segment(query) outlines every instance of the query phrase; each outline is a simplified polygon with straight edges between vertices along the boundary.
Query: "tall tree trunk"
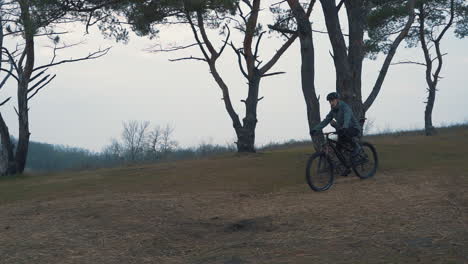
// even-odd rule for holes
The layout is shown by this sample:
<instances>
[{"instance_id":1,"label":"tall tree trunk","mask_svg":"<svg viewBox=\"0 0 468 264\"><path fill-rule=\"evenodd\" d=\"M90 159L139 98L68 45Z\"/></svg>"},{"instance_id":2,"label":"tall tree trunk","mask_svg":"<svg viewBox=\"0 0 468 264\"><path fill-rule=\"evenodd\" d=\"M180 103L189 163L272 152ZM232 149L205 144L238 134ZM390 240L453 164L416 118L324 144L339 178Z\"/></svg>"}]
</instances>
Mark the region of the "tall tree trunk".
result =
<instances>
[{"instance_id":1,"label":"tall tree trunk","mask_svg":"<svg viewBox=\"0 0 468 264\"><path fill-rule=\"evenodd\" d=\"M257 108L258 102L259 88L261 77L258 69L254 68L250 79L248 85L248 98L244 101L246 109L246 114L243 120L243 125L241 129L237 131L238 140L237 143L238 148L238 152L255 152L255 132L257 121Z\"/></svg>"},{"instance_id":2,"label":"tall tree trunk","mask_svg":"<svg viewBox=\"0 0 468 264\"><path fill-rule=\"evenodd\" d=\"M419 14L419 38L423 52L426 63L426 69L425 74L426 82L428 86L427 90L428 92L428 101L426 102L426 106L424 115L425 125L425 132L427 136L432 135L436 132L432 124L432 112L434 104L435 99L436 83L436 78L433 79L432 73L433 61L430 56L429 49L426 42L425 31L425 16L424 3L420 3L418 6Z\"/></svg>"},{"instance_id":3,"label":"tall tree trunk","mask_svg":"<svg viewBox=\"0 0 468 264\"><path fill-rule=\"evenodd\" d=\"M357 104L359 97L355 92L355 85L361 83L355 80L360 76L360 70L358 69L352 70L352 66L358 66L363 64L356 63L350 64L351 59L349 58L348 51L342 31L338 14L338 9L334 0L320 0L325 19L328 34L333 50L333 57L336 75L336 89L343 101L347 102L352 107L353 111L359 110L359 106ZM350 37L353 41L357 41L355 37ZM352 32L350 29L350 35Z\"/></svg>"},{"instance_id":4,"label":"tall tree trunk","mask_svg":"<svg viewBox=\"0 0 468 264\"><path fill-rule=\"evenodd\" d=\"M425 116L425 134L428 136L434 135L436 131L432 123L432 113L434 105L436 93L436 88L434 84L433 84L429 86L428 93L428 99L426 105L424 116Z\"/></svg>"},{"instance_id":5,"label":"tall tree trunk","mask_svg":"<svg viewBox=\"0 0 468 264\"><path fill-rule=\"evenodd\" d=\"M29 126L28 87L34 67L34 58L35 54L34 49L34 35L36 30L35 25L30 16L30 9L28 1L21 0L19 2L21 10L21 18L24 28L24 33L25 43L24 52L18 63L21 67L23 59L27 58L23 69L21 69L18 75L19 78L17 95L18 97L18 109L19 131L18 144L15 157L16 161L16 167L17 173L22 173L26 165L26 161L27 157L30 137Z\"/></svg>"},{"instance_id":6,"label":"tall tree trunk","mask_svg":"<svg viewBox=\"0 0 468 264\"><path fill-rule=\"evenodd\" d=\"M315 54L313 41L312 28L309 18L310 13L315 2L315 0L311 1L307 14L297 0L289 0L288 3L298 26L298 36L300 41L301 61L301 80L302 90L306 106L308 124L310 132L320 121L320 105L315 90ZM318 150L322 144L323 140L323 136L314 136L310 135L313 143L316 150Z\"/></svg>"},{"instance_id":7,"label":"tall tree trunk","mask_svg":"<svg viewBox=\"0 0 468 264\"><path fill-rule=\"evenodd\" d=\"M314 49L312 37L312 30L303 35L299 33L300 44L301 48L301 78L302 90L306 106L307 115L309 130L310 131L321 121L320 110L320 104L315 91L315 85L314 81L315 77L315 62ZM323 141L323 137L319 136L313 136L310 134L312 140L314 144L314 147L318 150L321 145Z\"/></svg>"},{"instance_id":8,"label":"tall tree trunk","mask_svg":"<svg viewBox=\"0 0 468 264\"><path fill-rule=\"evenodd\" d=\"M366 22L367 13L365 3L361 0L350 0L345 2L348 20L349 30L348 64L350 65L350 73L351 77L350 86L343 89L343 100L349 104L354 114L358 120L364 117L365 114L363 108L361 89L361 84L362 68L364 56L364 29Z\"/></svg>"}]
</instances>

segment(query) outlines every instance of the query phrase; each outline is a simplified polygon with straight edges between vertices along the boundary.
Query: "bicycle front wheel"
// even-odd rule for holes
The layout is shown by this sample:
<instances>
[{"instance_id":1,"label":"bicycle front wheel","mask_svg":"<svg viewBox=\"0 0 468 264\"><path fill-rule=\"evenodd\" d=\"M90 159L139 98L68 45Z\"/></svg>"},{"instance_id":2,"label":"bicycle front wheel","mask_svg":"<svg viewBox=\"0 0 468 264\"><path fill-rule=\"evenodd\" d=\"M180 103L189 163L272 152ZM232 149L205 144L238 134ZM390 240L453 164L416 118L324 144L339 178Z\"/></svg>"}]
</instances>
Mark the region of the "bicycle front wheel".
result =
<instances>
[{"instance_id":1,"label":"bicycle front wheel","mask_svg":"<svg viewBox=\"0 0 468 264\"><path fill-rule=\"evenodd\" d=\"M375 147L371 144L364 141L361 145L361 149L360 153L357 158L357 164L354 164L353 169L357 176L362 179L366 179L372 177L376 173L378 165L378 158L377 153Z\"/></svg>"},{"instance_id":2,"label":"bicycle front wheel","mask_svg":"<svg viewBox=\"0 0 468 264\"><path fill-rule=\"evenodd\" d=\"M308 184L312 190L317 191L324 191L328 189L332 186L334 181L333 166L329 158L322 152L317 152L312 155L309 159L307 163L306 170L306 179Z\"/></svg>"}]
</instances>

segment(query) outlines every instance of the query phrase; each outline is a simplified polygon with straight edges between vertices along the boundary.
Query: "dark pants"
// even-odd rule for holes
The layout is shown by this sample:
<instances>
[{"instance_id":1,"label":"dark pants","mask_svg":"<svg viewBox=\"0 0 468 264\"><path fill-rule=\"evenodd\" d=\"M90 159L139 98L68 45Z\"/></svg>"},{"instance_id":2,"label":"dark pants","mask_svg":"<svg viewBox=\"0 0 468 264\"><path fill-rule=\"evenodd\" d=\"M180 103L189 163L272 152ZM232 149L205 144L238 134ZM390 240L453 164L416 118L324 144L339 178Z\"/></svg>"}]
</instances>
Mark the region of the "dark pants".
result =
<instances>
[{"instance_id":1,"label":"dark pants","mask_svg":"<svg viewBox=\"0 0 468 264\"><path fill-rule=\"evenodd\" d=\"M359 145L357 142L357 140L353 140L353 138L358 137L360 134L360 130L355 128L346 128L339 131L343 131L338 135L338 142L341 144L348 144L352 146L353 150L352 155L354 156L358 153L359 149Z\"/></svg>"}]
</instances>

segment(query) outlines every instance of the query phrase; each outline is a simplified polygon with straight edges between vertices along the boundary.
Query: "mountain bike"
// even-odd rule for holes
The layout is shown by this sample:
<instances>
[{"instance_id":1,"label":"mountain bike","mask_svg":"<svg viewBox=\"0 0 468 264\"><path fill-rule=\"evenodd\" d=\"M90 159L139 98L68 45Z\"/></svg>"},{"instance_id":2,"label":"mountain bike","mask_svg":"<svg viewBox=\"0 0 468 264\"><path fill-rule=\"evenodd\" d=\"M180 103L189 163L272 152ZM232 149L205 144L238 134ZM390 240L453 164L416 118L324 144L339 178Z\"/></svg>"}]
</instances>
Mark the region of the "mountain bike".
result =
<instances>
[{"instance_id":1,"label":"mountain bike","mask_svg":"<svg viewBox=\"0 0 468 264\"><path fill-rule=\"evenodd\" d=\"M360 147L358 154L353 158L351 154L354 148L348 143L342 143L329 137L333 134L337 135L339 133L333 132L325 133L325 141L322 146L321 150L311 155L307 162L306 171L306 180L311 189L315 191L323 191L327 190L333 185L335 178L335 174L347 174L352 170L359 178L364 179L370 178L376 173L378 165L378 156L375 148L371 143L359 141L358 143Z\"/></svg>"}]
</instances>

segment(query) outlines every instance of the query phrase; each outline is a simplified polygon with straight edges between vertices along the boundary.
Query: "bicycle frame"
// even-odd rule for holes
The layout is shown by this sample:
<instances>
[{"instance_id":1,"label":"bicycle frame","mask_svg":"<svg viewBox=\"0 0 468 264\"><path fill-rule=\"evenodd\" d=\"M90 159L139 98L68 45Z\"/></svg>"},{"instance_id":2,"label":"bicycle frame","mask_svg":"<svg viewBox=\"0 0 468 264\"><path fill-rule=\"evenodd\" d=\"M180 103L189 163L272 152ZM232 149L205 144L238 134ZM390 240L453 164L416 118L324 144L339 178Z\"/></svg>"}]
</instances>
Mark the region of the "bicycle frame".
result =
<instances>
[{"instance_id":1,"label":"bicycle frame","mask_svg":"<svg viewBox=\"0 0 468 264\"><path fill-rule=\"evenodd\" d=\"M329 138L329 135L334 134L338 134L335 132L330 132L328 133L323 133L326 137L326 141L322 147L323 150L326 155L329 156L334 153L341 163L347 168L351 168L351 164L348 164L348 163L345 157L342 152L343 151L338 149L338 148L343 149L348 151L352 151L345 146L341 144L337 141Z\"/></svg>"}]
</instances>

